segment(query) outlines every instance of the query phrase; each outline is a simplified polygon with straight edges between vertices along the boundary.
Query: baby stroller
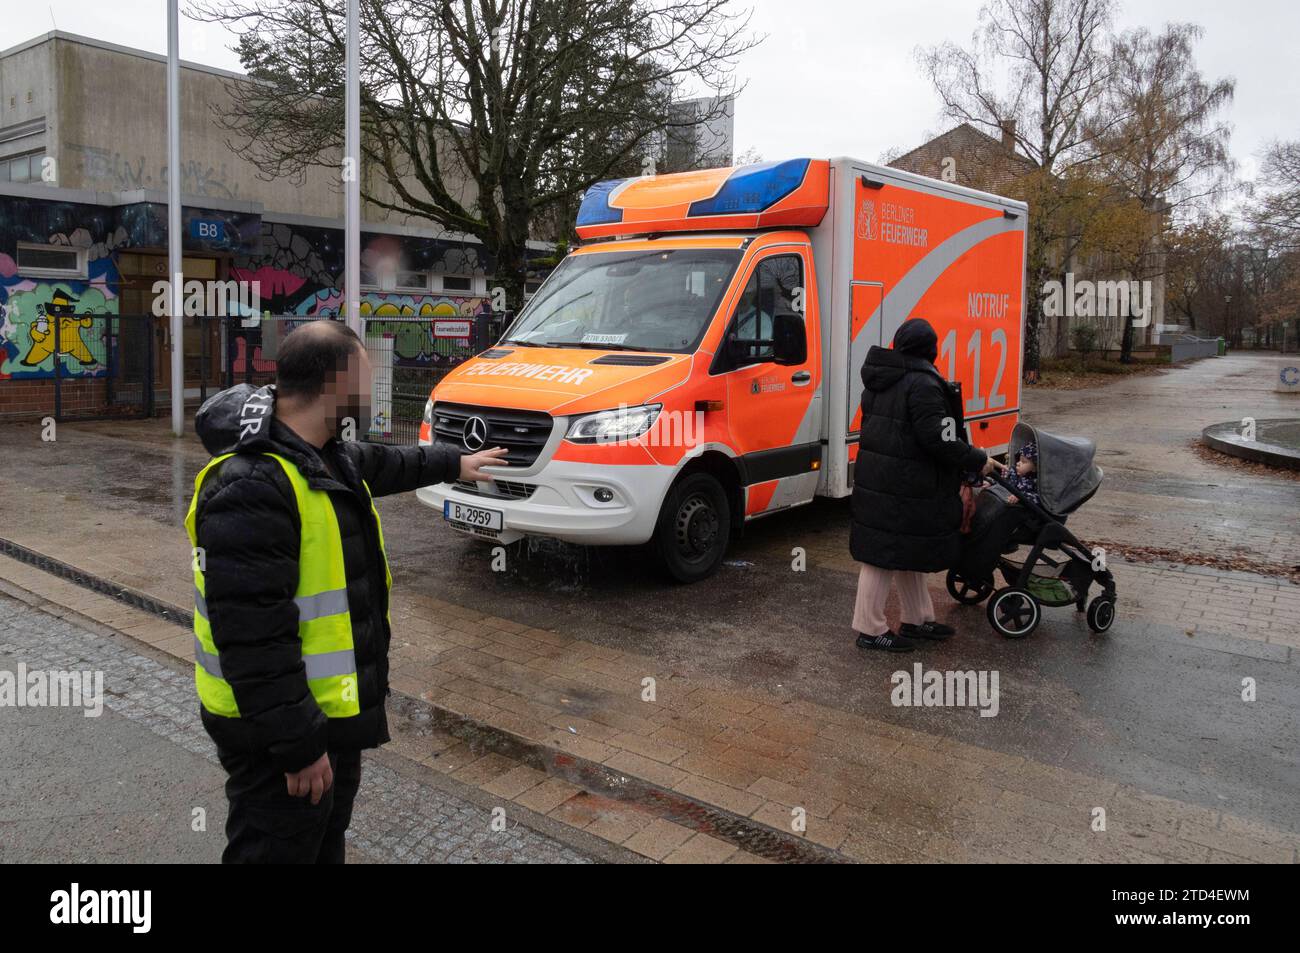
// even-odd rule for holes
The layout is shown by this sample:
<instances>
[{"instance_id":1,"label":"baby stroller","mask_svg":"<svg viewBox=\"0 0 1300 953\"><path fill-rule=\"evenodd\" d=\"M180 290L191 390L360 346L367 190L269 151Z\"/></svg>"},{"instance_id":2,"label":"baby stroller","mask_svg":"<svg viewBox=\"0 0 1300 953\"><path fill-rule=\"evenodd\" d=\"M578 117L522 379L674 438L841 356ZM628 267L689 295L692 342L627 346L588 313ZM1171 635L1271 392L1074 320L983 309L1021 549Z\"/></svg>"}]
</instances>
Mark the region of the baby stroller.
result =
<instances>
[{"instance_id":1,"label":"baby stroller","mask_svg":"<svg viewBox=\"0 0 1300 953\"><path fill-rule=\"evenodd\" d=\"M995 471L992 485L978 493L971 531L964 539L960 562L947 575L947 590L958 602L972 606L988 599L987 616L992 627L1006 638L1026 638L1039 626L1042 606L1061 607L1072 604L1085 615L1091 630L1102 634L1112 626L1115 614L1116 591L1113 577L1098 554L1094 554L1065 527L1067 517L1095 495L1104 474L1094 462L1095 446L1089 439L1054 435L1020 422L1013 430L1008 456L1013 463L1020 448L1033 441L1038 447L1037 473L1041 505L1023 498L1013 505L1006 499L1016 490ZM1022 545L1031 547L1023 562L1015 561L1014 555ZM1088 603L1089 590L1094 583L1103 590ZM994 572L999 571L1006 585L997 589Z\"/></svg>"}]
</instances>

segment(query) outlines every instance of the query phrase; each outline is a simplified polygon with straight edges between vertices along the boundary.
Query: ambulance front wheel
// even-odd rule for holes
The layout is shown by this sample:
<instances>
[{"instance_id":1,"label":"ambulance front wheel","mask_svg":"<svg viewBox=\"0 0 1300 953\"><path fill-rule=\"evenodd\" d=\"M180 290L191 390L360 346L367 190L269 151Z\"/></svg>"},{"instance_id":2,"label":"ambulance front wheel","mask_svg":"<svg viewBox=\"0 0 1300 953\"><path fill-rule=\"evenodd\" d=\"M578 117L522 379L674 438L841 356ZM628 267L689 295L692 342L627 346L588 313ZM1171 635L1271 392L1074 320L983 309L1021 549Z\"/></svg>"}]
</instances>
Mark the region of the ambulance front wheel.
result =
<instances>
[{"instance_id":1,"label":"ambulance front wheel","mask_svg":"<svg viewBox=\"0 0 1300 953\"><path fill-rule=\"evenodd\" d=\"M730 534L730 511L725 491L717 479L710 474L701 472L685 476L670 489L661 511L653 542L665 569L672 578L683 583L694 583L709 577L718 569L725 554Z\"/></svg>"}]
</instances>

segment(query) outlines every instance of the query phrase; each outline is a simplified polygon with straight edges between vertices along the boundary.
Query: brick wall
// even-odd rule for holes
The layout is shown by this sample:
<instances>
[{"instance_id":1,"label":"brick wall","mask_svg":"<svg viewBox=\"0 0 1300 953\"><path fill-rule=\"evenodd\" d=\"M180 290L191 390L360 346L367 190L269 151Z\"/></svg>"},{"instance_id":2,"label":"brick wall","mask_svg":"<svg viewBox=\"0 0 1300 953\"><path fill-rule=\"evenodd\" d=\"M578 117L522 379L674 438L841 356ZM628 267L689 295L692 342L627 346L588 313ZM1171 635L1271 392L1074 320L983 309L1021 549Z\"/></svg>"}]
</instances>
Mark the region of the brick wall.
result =
<instances>
[{"instance_id":1,"label":"brick wall","mask_svg":"<svg viewBox=\"0 0 1300 953\"><path fill-rule=\"evenodd\" d=\"M54 415L55 410L55 383L53 379L37 380L11 380L0 380L0 417L37 418ZM66 379L62 381L62 410L65 415L79 415L96 416L109 413L107 379L99 378L86 380Z\"/></svg>"}]
</instances>

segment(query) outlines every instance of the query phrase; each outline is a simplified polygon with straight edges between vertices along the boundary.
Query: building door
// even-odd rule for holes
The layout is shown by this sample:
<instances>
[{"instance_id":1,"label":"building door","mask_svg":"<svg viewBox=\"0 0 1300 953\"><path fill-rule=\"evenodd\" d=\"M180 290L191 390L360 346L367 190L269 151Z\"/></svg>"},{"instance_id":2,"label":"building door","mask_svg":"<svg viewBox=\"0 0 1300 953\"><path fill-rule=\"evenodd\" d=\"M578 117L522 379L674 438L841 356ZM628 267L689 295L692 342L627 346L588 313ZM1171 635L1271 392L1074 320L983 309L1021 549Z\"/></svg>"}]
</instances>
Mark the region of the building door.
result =
<instances>
[{"instance_id":1,"label":"building door","mask_svg":"<svg viewBox=\"0 0 1300 953\"><path fill-rule=\"evenodd\" d=\"M143 252L124 253L118 255L118 266L121 279L120 313L128 320L148 323L154 335L154 361L153 374L160 404L167 401L171 392L171 342L170 321L166 314L169 304L165 291L157 309L156 283L167 279L167 255ZM182 350L186 399L197 400L206 392L221 385L221 321L214 316L188 315L183 318ZM197 280L205 282L220 280L225 270L225 261L214 257L187 257L182 258L182 274L185 281ZM155 316L155 310L162 310L162 316Z\"/></svg>"}]
</instances>

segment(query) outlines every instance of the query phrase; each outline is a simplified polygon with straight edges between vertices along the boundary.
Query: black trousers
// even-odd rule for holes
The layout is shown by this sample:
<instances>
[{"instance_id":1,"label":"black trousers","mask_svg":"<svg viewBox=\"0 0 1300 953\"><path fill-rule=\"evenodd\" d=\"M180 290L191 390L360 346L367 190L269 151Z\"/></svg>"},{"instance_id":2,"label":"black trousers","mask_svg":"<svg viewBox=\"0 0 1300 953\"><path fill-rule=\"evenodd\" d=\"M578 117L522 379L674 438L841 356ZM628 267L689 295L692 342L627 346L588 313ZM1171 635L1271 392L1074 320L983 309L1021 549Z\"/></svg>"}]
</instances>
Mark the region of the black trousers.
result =
<instances>
[{"instance_id":1,"label":"black trousers","mask_svg":"<svg viewBox=\"0 0 1300 953\"><path fill-rule=\"evenodd\" d=\"M278 864L345 863L345 838L361 776L361 751L329 752L334 782L315 806L309 797L289 796L285 776L266 756L218 750L218 757L229 776L226 787L229 809L226 826L227 844L222 856L222 863L267 863Z\"/></svg>"}]
</instances>

